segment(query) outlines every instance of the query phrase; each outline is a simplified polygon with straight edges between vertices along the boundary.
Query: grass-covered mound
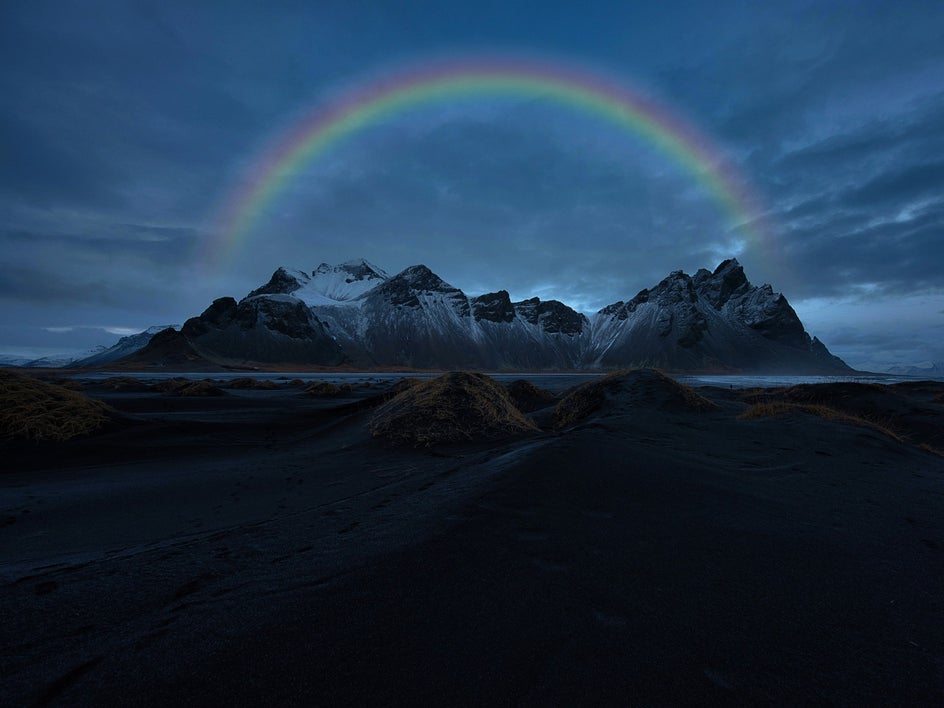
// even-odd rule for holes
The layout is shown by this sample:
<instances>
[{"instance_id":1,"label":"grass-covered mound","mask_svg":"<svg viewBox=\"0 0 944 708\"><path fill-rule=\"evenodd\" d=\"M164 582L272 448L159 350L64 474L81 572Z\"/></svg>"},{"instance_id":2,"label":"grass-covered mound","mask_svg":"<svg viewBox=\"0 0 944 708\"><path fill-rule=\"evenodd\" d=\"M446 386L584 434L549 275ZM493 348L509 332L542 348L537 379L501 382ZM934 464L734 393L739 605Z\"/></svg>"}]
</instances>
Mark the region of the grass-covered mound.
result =
<instances>
[{"instance_id":1,"label":"grass-covered mound","mask_svg":"<svg viewBox=\"0 0 944 708\"><path fill-rule=\"evenodd\" d=\"M811 403L793 403L781 401L769 401L752 404L748 409L737 417L743 420L749 420L761 418L781 417L793 414L803 414L812 415L827 420L853 424L879 432L901 442L901 437L895 432L882 424L823 405Z\"/></svg>"},{"instance_id":2,"label":"grass-covered mound","mask_svg":"<svg viewBox=\"0 0 944 708\"><path fill-rule=\"evenodd\" d=\"M338 386L330 382L316 381L305 387L304 392L310 396L317 397L334 397L342 394L342 389Z\"/></svg>"},{"instance_id":3,"label":"grass-covered mound","mask_svg":"<svg viewBox=\"0 0 944 708\"><path fill-rule=\"evenodd\" d=\"M598 412L613 413L622 413L640 409L701 412L716 409L715 405L697 393L690 387L682 384L654 369L636 369L616 372L582 385L575 389L558 404L555 410L555 417L558 427L570 426Z\"/></svg>"},{"instance_id":4,"label":"grass-covered mound","mask_svg":"<svg viewBox=\"0 0 944 708\"><path fill-rule=\"evenodd\" d=\"M238 390L277 390L281 387L274 381L262 379L256 379L248 377L240 377L227 381L223 386L224 388Z\"/></svg>"},{"instance_id":5,"label":"grass-covered mound","mask_svg":"<svg viewBox=\"0 0 944 708\"><path fill-rule=\"evenodd\" d=\"M168 395L180 397L199 397L222 396L227 394L222 389L216 386L210 380L193 380L181 377L177 377L164 380L157 384L156 388L162 392Z\"/></svg>"},{"instance_id":6,"label":"grass-covered mound","mask_svg":"<svg viewBox=\"0 0 944 708\"><path fill-rule=\"evenodd\" d=\"M745 391L741 397L750 406L740 417L744 419L779 417L790 414L803 413L830 420L853 424L879 432L896 440L909 443L936 454L944 447L944 416L940 410L929 406L927 397L936 387L933 382L890 386L878 384L853 382L832 382L816 384L804 384L781 388Z\"/></svg>"},{"instance_id":7,"label":"grass-covered mound","mask_svg":"<svg viewBox=\"0 0 944 708\"><path fill-rule=\"evenodd\" d=\"M154 391L155 387L137 378L126 376L116 376L103 379L98 385L110 391L130 393L141 393Z\"/></svg>"},{"instance_id":8,"label":"grass-covered mound","mask_svg":"<svg viewBox=\"0 0 944 708\"><path fill-rule=\"evenodd\" d=\"M104 403L89 398L81 393L41 381L35 378L6 370L0 370L0 438L7 440L64 441L78 436L90 434L105 425L109 418L109 409Z\"/></svg>"},{"instance_id":9,"label":"grass-covered mound","mask_svg":"<svg viewBox=\"0 0 944 708\"><path fill-rule=\"evenodd\" d=\"M538 428L514 406L505 388L486 375L477 373L451 372L433 379L411 385L377 409L369 424L371 434L398 444L424 445L471 440L500 438L534 431Z\"/></svg>"},{"instance_id":10,"label":"grass-covered mound","mask_svg":"<svg viewBox=\"0 0 944 708\"><path fill-rule=\"evenodd\" d=\"M548 406L555 397L553 393L539 388L527 380L522 379L518 379L509 383L506 387L510 397L515 406L520 410L524 412L531 412L539 409Z\"/></svg>"}]
</instances>

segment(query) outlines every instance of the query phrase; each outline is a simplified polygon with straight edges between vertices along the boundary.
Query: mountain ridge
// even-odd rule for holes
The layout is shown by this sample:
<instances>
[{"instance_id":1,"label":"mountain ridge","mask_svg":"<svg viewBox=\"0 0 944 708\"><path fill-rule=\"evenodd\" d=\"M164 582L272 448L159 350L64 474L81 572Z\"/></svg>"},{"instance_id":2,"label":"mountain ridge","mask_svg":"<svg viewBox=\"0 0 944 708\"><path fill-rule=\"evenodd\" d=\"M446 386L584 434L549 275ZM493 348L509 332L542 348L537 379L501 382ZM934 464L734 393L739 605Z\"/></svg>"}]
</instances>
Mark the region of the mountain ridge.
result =
<instances>
[{"instance_id":1,"label":"mountain ridge","mask_svg":"<svg viewBox=\"0 0 944 708\"><path fill-rule=\"evenodd\" d=\"M506 289L471 297L420 263L391 275L363 259L333 265L323 263L311 271L277 268L270 280L241 299L219 297L203 313L186 321L180 331L189 346L207 361L270 365L298 364L311 366L398 367L421 369L540 370L588 370L651 366L674 370L752 371L823 374L852 371L819 340L809 335L785 296L768 285L752 286L737 259L723 260L714 271L699 269L693 276L675 270L659 283L626 300L618 300L588 316L559 301L530 298L514 302Z\"/></svg>"}]
</instances>

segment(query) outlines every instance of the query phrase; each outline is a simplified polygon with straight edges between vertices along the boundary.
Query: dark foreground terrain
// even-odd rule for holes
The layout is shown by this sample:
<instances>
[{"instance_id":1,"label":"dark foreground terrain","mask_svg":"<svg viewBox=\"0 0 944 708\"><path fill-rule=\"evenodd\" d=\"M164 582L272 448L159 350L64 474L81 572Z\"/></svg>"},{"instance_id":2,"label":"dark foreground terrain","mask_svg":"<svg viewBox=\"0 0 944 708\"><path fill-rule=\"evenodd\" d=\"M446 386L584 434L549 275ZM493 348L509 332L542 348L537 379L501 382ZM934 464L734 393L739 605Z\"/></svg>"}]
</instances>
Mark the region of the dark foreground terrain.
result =
<instances>
[{"instance_id":1,"label":"dark foreground terrain","mask_svg":"<svg viewBox=\"0 0 944 708\"><path fill-rule=\"evenodd\" d=\"M666 406L664 397L617 392L563 425L554 424L554 399L533 398L526 407L540 429L509 438L422 447L394 446L368 432L377 386L319 398L285 384L274 390L227 390L224 396L193 397L108 388L101 382L84 390L121 413L102 433L61 443L6 443L0 483L0 705L383 705L397 703L453 705L704 704L940 704L944 697L944 456L944 384L835 385L775 391L697 390L715 406Z\"/></svg>"}]
</instances>

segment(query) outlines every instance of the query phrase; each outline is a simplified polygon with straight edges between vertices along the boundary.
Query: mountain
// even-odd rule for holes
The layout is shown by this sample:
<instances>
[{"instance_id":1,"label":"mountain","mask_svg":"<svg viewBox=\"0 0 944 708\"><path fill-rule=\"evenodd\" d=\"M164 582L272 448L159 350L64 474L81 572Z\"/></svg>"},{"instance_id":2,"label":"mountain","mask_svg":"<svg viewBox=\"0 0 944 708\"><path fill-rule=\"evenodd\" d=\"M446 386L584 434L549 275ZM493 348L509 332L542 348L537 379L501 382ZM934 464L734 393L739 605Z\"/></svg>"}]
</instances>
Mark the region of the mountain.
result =
<instances>
[{"instance_id":1,"label":"mountain","mask_svg":"<svg viewBox=\"0 0 944 708\"><path fill-rule=\"evenodd\" d=\"M172 325L153 326L139 333L122 337L118 342L110 347L100 347L98 351L90 355L86 355L71 361L69 365L79 367L91 367L104 365L130 355L144 348L155 334L165 330L174 328L173 324Z\"/></svg>"},{"instance_id":2,"label":"mountain","mask_svg":"<svg viewBox=\"0 0 944 708\"><path fill-rule=\"evenodd\" d=\"M136 371L145 370L184 371L196 371L211 372L222 371L226 368L218 362L207 359L197 352L185 335L173 328L168 328L160 331L152 336L145 347L117 361L109 363L114 369Z\"/></svg>"},{"instance_id":3,"label":"mountain","mask_svg":"<svg viewBox=\"0 0 944 708\"><path fill-rule=\"evenodd\" d=\"M751 371L770 373L837 373L851 370L817 339L809 336L787 299L768 285L752 286L735 258L722 262L714 271L700 270L692 277L679 270L629 299L617 301L589 317L556 300L527 299L513 303L506 289L471 297L438 276L424 265L414 265L393 276L362 259L334 266L322 264L311 272L278 268L268 282L237 302L233 297L221 298L182 326L180 334L197 355L209 361L244 364L252 363L506 370L609 369L647 365L676 370Z\"/></svg>"},{"instance_id":4,"label":"mountain","mask_svg":"<svg viewBox=\"0 0 944 708\"><path fill-rule=\"evenodd\" d=\"M886 368L887 373L899 375L910 376L925 377L935 379L940 379L944 378L944 362L926 362L918 365L896 365Z\"/></svg>"},{"instance_id":5,"label":"mountain","mask_svg":"<svg viewBox=\"0 0 944 708\"><path fill-rule=\"evenodd\" d=\"M211 360L237 362L284 363L339 365L347 360L345 354L310 307L298 298L282 293L249 295L238 303L231 297L218 298L200 316L188 319L181 329L181 334L201 356Z\"/></svg>"},{"instance_id":6,"label":"mountain","mask_svg":"<svg viewBox=\"0 0 944 708\"><path fill-rule=\"evenodd\" d=\"M353 300L390 278L383 270L362 259L357 259L334 266L324 263L309 274L304 271L278 268L268 283L249 293L248 297L262 295L281 294L290 295L305 302L308 306L330 305Z\"/></svg>"},{"instance_id":7,"label":"mountain","mask_svg":"<svg viewBox=\"0 0 944 708\"><path fill-rule=\"evenodd\" d=\"M12 355L0 355L0 367L19 367L28 365L32 358Z\"/></svg>"},{"instance_id":8,"label":"mountain","mask_svg":"<svg viewBox=\"0 0 944 708\"><path fill-rule=\"evenodd\" d=\"M693 277L679 271L674 272L653 288L644 290L627 302L618 302L602 309L593 318L595 367L611 368L629 365L650 365L673 369L732 369L772 372L802 371L808 373L825 373L850 369L844 362L830 354L822 342L807 335L799 318L784 296L773 291L770 285L752 286L735 258L723 262L712 272L701 268Z\"/></svg>"}]
</instances>

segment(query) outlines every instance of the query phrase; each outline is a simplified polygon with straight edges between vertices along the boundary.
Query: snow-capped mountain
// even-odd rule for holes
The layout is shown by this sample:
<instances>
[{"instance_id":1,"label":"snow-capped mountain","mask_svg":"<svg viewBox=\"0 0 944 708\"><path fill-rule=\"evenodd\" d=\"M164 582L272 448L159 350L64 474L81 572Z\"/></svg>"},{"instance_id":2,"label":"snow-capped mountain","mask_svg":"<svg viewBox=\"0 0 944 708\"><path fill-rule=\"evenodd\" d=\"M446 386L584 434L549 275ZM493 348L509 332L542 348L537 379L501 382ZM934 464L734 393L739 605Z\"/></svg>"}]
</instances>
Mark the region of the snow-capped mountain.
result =
<instances>
[{"instance_id":1,"label":"snow-capped mountain","mask_svg":"<svg viewBox=\"0 0 944 708\"><path fill-rule=\"evenodd\" d=\"M310 274L301 270L277 269L267 284L251 292L248 297L263 295L282 294L291 295L309 306L332 305L351 301L364 294L389 278L386 272L363 259L357 259L334 266L323 263Z\"/></svg>"},{"instance_id":2,"label":"snow-capped mountain","mask_svg":"<svg viewBox=\"0 0 944 708\"><path fill-rule=\"evenodd\" d=\"M560 302L531 299L513 303L506 290L470 297L422 265L411 266L392 277L363 259L334 266L323 264L311 272L278 268L268 282L242 299L219 298L201 316L189 319L180 331L196 352L212 361L432 368L533 369L617 368L638 365L693 370L698 369L809 373L834 373L850 369L818 340L809 336L786 298L767 285L751 286L737 260L723 261L715 271L699 270L693 277L677 270L657 285L606 307L589 318Z\"/></svg>"},{"instance_id":3,"label":"snow-capped mountain","mask_svg":"<svg viewBox=\"0 0 944 708\"><path fill-rule=\"evenodd\" d=\"M782 294L775 293L770 285L752 286L735 258L721 263L713 273L702 268L692 277L680 271L673 272L652 289L645 289L627 302L618 302L604 308L592 318L594 366L607 368L630 365L652 365L675 369L721 369L728 368L774 372L798 370L809 372L848 370L849 366L829 353L820 341L807 335L798 316Z\"/></svg>"},{"instance_id":4,"label":"snow-capped mountain","mask_svg":"<svg viewBox=\"0 0 944 708\"><path fill-rule=\"evenodd\" d=\"M150 341L154 335L167 329L178 328L180 325L159 325L150 327L142 332L122 337L118 342L110 347L99 347L98 351L78 357L70 362L70 366L85 367L100 366L125 357L144 348Z\"/></svg>"},{"instance_id":5,"label":"snow-capped mountain","mask_svg":"<svg viewBox=\"0 0 944 708\"><path fill-rule=\"evenodd\" d=\"M198 317L187 319L180 332L198 353L213 361L291 362L296 363L335 365L345 362L346 356L309 305L290 294L273 293L248 296L238 303L231 297L218 298Z\"/></svg>"},{"instance_id":6,"label":"snow-capped mountain","mask_svg":"<svg viewBox=\"0 0 944 708\"><path fill-rule=\"evenodd\" d=\"M910 376L925 377L933 379L944 379L944 362L929 362L931 361L913 365L895 365L891 366L886 369L887 373L899 375Z\"/></svg>"}]
</instances>

